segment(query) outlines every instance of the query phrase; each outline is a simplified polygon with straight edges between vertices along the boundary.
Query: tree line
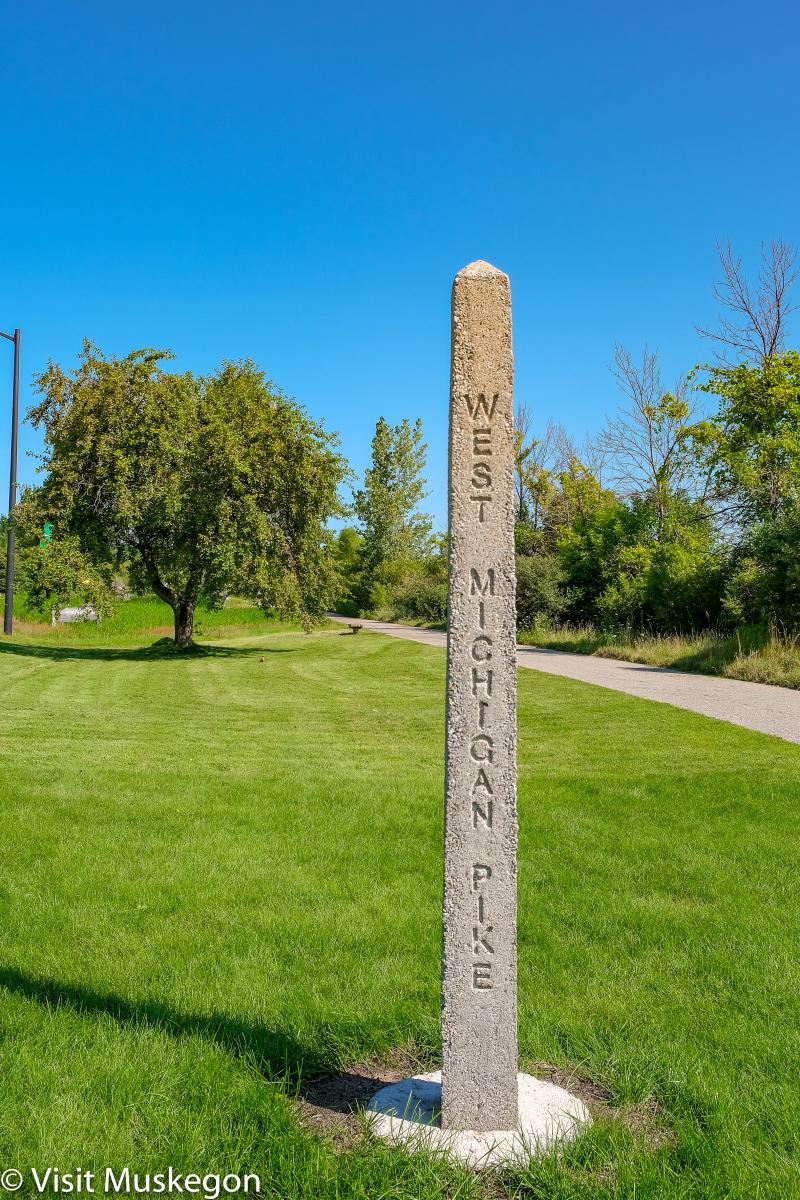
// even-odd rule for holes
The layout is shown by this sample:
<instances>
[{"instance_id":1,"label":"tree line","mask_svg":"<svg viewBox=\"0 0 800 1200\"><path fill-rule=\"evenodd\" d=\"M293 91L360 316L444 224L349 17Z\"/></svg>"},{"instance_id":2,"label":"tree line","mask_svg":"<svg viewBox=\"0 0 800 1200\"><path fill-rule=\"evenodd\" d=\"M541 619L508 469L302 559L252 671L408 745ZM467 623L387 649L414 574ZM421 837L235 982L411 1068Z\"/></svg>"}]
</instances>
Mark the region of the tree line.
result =
<instances>
[{"instance_id":1,"label":"tree line","mask_svg":"<svg viewBox=\"0 0 800 1200\"><path fill-rule=\"evenodd\" d=\"M718 327L698 330L714 347L714 358L665 387L657 353L647 347L637 359L623 346L616 347L611 368L621 393L620 407L597 436L579 443L561 426L552 422L536 437L530 411L523 403L516 412L515 476L518 621L520 628L565 624L655 632L692 632L754 624L794 631L800 624L800 356L787 346L787 326L797 274L795 251L781 240L763 247L758 276L750 281L729 244L719 247L721 278L714 290L721 312ZM340 568L350 584L346 599L353 610L434 622L446 619L446 559L444 545L415 507L422 495L408 486L422 457L421 429L405 422L394 430L380 423L359 509L360 526L339 535ZM370 514L378 511L397 526L390 539ZM393 506L382 495L393 478Z\"/></svg>"},{"instance_id":2,"label":"tree line","mask_svg":"<svg viewBox=\"0 0 800 1200\"><path fill-rule=\"evenodd\" d=\"M190 648L196 604L219 605L230 592L311 626L331 610L435 622L447 620L447 540L425 513L425 446L421 421L377 422L365 478L357 482L334 436L250 362L226 363L208 377L170 371L167 351L138 350L118 359L86 342L73 371L53 363L34 381L40 397L27 417L43 434L42 485L26 490L16 512L20 590L28 607L43 614L69 603L91 603L101 615L115 604L113 582L123 576L132 590L153 592L173 608L175 645ZM730 246L720 247L719 325L700 331L716 349L714 359L665 387L657 353L646 348L638 358L619 345L611 367L621 392L621 406L598 436L579 443L554 422L536 436L529 408L517 408L515 436L516 535L519 625L582 623L656 631L692 631L751 623L797 629L800 612L800 353L786 347L797 261L791 246L777 241L763 249L759 275L750 281Z\"/></svg>"}]
</instances>

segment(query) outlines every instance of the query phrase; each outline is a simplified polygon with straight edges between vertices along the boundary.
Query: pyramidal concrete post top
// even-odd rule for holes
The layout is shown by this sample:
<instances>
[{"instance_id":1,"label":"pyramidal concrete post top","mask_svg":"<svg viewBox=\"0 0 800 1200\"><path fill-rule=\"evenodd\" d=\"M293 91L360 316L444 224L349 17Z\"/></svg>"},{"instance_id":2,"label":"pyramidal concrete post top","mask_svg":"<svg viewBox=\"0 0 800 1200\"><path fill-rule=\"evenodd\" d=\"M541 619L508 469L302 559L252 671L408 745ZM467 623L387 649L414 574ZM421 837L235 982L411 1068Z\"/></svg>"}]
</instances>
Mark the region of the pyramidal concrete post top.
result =
<instances>
[{"instance_id":1,"label":"pyramidal concrete post top","mask_svg":"<svg viewBox=\"0 0 800 1200\"><path fill-rule=\"evenodd\" d=\"M457 274L455 278L469 277L492 276L501 277L507 279L508 277L504 272L484 260L477 260L463 267Z\"/></svg>"}]
</instances>

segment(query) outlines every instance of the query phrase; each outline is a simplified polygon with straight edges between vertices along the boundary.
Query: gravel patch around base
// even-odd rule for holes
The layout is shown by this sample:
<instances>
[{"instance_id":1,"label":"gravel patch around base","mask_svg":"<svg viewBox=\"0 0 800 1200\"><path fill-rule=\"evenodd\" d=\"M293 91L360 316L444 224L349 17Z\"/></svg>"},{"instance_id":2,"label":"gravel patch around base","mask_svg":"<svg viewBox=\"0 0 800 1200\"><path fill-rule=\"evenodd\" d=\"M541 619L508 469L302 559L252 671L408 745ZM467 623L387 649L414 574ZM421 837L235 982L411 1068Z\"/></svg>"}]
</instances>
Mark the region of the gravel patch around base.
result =
<instances>
[{"instance_id":1,"label":"gravel patch around base","mask_svg":"<svg viewBox=\"0 0 800 1200\"><path fill-rule=\"evenodd\" d=\"M349 1065L339 1073L305 1080L299 1085L296 1101L299 1118L305 1128L330 1142L337 1152L350 1151L361 1141L367 1131L366 1108L377 1092L388 1084L397 1083L419 1069L416 1058L400 1052L386 1060L375 1060ZM547 1062L536 1061L526 1067L535 1078L561 1087L584 1103L595 1120L623 1123L635 1137L642 1138L653 1150L675 1144L675 1135L657 1101L652 1096L639 1105L618 1105L605 1085L591 1079L577 1068L559 1067Z\"/></svg>"}]
</instances>

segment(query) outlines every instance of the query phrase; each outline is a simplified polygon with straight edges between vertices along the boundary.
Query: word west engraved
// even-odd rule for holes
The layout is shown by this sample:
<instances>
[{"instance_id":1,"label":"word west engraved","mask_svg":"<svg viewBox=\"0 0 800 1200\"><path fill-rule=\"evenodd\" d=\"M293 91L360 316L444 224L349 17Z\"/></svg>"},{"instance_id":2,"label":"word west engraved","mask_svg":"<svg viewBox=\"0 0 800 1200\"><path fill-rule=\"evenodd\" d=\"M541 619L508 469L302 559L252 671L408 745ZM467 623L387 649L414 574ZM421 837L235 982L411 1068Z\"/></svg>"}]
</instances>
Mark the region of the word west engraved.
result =
<instances>
[{"instance_id":1,"label":"word west engraved","mask_svg":"<svg viewBox=\"0 0 800 1200\"><path fill-rule=\"evenodd\" d=\"M516 628L514 553L512 352L508 277L486 263L475 263L458 273L453 289L449 488L449 605L447 684L445 871L443 916L442 1071L442 1127L482 1131L514 1128L517 1118L516 905Z\"/></svg>"},{"instance_id":2,"label":"word west engraved","mask_svg":"<svg viewBox=\"0 0 800 1200\"><path fill-rule=\"evenodd\" d=\"M491 422L499 396L495 394L489 399L481 391L473 401L468 394L465 399L473 423L482 420L481 426L474 423L472 433L472 450L474 460L472 470L470 500L478 505L479 520L482 524L486 519L487 506L492 500L492 481L491 462L483 461L492 455L491 436Z\"/></svg>"}]
</instances>

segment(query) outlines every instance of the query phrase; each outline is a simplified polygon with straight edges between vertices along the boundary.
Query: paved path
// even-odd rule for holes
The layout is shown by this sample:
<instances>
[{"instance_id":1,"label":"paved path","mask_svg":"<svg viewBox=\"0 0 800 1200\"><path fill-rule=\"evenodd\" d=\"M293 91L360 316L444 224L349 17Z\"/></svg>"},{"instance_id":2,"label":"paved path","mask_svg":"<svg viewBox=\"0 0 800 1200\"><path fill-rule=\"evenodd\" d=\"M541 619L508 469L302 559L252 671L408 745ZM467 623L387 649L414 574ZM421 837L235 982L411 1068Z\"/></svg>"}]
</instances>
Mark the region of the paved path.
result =
<instances>
[{"instance_id":1,"label":"paved path","mask_svg":"<svg viewBox=\"0 0 800 1200\"><path fill-rule=\"evenodd\" d=\"M518 645L518 665L627 693L645 699L666 703L784 739L800 744L800 691L775 686L683 672L641 664ZM377 621L360 620L365 629L438 647L446 647L446 633ZM333 618L348 623L347 618Z\"/></svg>"}]
</instances>

